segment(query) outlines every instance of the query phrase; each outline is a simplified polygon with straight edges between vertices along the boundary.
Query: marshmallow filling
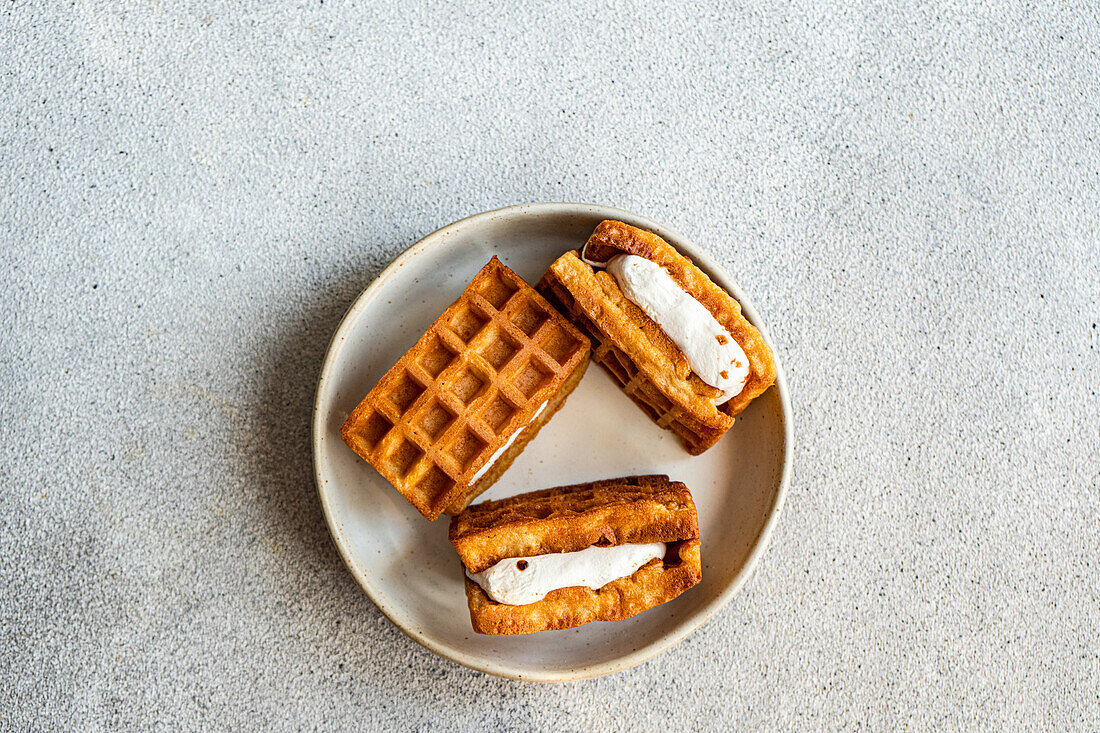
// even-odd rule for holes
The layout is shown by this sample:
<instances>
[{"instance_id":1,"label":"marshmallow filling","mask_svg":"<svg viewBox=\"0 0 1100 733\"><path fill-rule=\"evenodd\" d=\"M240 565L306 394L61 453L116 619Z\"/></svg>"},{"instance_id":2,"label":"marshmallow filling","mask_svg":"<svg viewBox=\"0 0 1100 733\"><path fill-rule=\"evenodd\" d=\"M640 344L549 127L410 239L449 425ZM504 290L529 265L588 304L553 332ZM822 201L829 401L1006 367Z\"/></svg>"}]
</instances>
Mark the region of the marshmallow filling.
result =
<instances>
[{"instance_id":1,"label":"marshmallow filling","mask_svg":"<svg viewBox=\"0 0 1100 733\"><path fill-rule=\"evenodd\" d=\"M665 557L666 543L646 544L626 544L609 547L592 546L580 551L532 556L507 558L478 573L466 572L467 577L480 586L493 601L508 605L522 605L540 601L550 592L558 589L579 586L596 590L611 582L631 575L651 560Z\"/></svg>"},{"instance_id":2,"label":"marshmallow filling","mask_svg":"<svg viewBox=\"0 0 1100 733\"><path fill-rule=\"evenodd\" d=\"M681 351L697 376L705 383L720 390L722 394L715 398L715 405L723 404L741 392L750 374L748 358L738 343L702 304L682 288L665 269L653 261L634 255L618 255L606 262L606 269L615 279L624 295L652 319Z\"/></svg>"}]
</instances>

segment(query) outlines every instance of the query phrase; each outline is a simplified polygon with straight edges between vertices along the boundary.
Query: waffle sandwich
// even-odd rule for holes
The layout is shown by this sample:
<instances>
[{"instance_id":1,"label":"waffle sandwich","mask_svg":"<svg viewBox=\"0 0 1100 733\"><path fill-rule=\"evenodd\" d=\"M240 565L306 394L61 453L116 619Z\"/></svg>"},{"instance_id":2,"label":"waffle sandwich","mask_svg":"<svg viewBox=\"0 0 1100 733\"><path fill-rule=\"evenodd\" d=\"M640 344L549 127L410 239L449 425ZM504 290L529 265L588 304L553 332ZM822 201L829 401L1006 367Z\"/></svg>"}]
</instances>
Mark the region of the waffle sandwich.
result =
<instances>
[{"instance_id":1,"label":"waffle sandwich","mask_svg":"<svg viewBox=\"0 0 1100 733\"><path fill-rule=\"evenodd\" d=\"M493 484L556 411L579 382L589 361L589 340L517 274L493 257L449 308L428 329L415 345L388 371L348 417L340 430L343 441L384 476L423 515L432 521L442 513L456 514Z\"/></svg>"},{"instance_id":2,"label":"waffle sandwich","mask_svg":"<svg viewBox=\"0 0 1100 733\"><path fill-rule=\"evenodd\" d=\"M472 506L451 520L448 537L462 560L468 605L474 630L483 634L523 634L574 627L593 621L610 621L628 618L674 598L701 580L700 547L696 510L689 490L682 484L657 475L620 478L537 491Z\"/></svg>"},{"instance_id":3,"label":"waffle sandwich","mask_svg":"<svg viewBox=\"0 0 1100 733\"><path fill-rule=\"evenodd\" d=\"M657 235L617 221L601 222L580 251L569 251L554 262L538 284L538 289L593 340L593 357L618 382L623 390L660 426L676 433L693 456L708 449L732 426L735 417L775 381L776 368L772 353L759 331L742 316L740 304L683 255Z\"/></svg>"}]
</instances>

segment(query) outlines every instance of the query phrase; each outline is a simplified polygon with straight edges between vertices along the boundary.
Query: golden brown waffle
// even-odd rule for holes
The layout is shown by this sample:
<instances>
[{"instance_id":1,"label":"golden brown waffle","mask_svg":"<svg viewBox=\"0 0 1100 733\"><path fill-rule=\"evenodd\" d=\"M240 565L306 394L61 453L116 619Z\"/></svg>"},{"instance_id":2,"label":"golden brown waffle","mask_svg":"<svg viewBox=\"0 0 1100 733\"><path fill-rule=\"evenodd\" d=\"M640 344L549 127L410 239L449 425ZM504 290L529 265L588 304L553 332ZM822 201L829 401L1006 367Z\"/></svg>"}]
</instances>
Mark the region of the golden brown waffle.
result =
<instances>
[{"instance_id":1,"label":"golden brown waffle","mask_svg":"<svg viewBox=\"0 0 1100 733\"><path fill-rule=\"evenodd\" d=\"M505 558L578 551L593 545L610 546L627 543L667 542L666 557L649 562L630 575L593 590L580 586L554 590L535 603L514 606L493 601L480 586L466 577L465 583L473 630L486 634L522 634L573 627L592 621L609 621L627 618L678 596L701 580L700 548L696 510L689 491L682 483L669 481L666 476L637 476L555 488L476 505L451 520L449 535L467 570L477 573Z\"/></svg>"},{"instance_id":2,"label":"golden brown waffle","mask_svg":"<svg viewBox=\"0 0 1100 733\"><path fill-rule=\"evenodd\" d=\"M588 340L516 274L494 256L459 297L428 329L415 345L388 371L348 417L340 432L345 442L397 488L414 507L430 520L442 512L460 512L471 500L491 486L577 384L590 358ZM476 482L475 473L519 430L524 431ZM532 419L544 404L543 413Z\"/></svg>"},{"instance_id":3,"label":"golden brown waffle","mask_svg":"<svg viewBox=\"0 0 1100 733\"><path fill-rule=\"evenodd\" d=\"M475 505L451 520L448 537L470 572L480 572L503 558L578 551L598 543L610 546L627 543L641 544L696 538L698 534L696 510L689 491L682 483L670 481L666 475L650 475L619 478L542 490Z\"/></svg>"},{"instance_id":4,"label":"golden brown waffle","mask_svg":"<svg viewBox=\"0 0 1100 733\"><path fill-rule=\"evenodd\" d=\"M664 558L653 560L629 576L611 582L596 590L578 586L553 591L540 601L520 606L512 606L495 602L474 582L465 577L465 585L472 626L476 633L499 635L527 634L542 631L568 629L594 621L614 621L626 619L675 598L701 581L700 543L698 539L669 544Z\"/></svg>"},{"instance_id":5,"label":"golden brown waffle","mask_svg":"<svg viewBox=\"0 0 1100 733\"><path fill-rule=\"evenodd\" d=\"M775 381L776 369L772 353L759 331L742 316L740 305L696 266L657 235L619 222L605 221L598 226L584 247L585 259L602 264L617 254L635 254L660 264L684 290L698 300L735 339L749 359L750 373L742 392L721 406L713 405L719 391L697 378L681 351L647 315L624 295L613 277L602 270L597 270L581 259L580 252L567 252L554 262L537 285L540 291L594 341L593 357L618 382L624 391L660 426L679 434L688 452L696 456L712 446L732 425L735 417Z\"/></svg>"}]
</instances>

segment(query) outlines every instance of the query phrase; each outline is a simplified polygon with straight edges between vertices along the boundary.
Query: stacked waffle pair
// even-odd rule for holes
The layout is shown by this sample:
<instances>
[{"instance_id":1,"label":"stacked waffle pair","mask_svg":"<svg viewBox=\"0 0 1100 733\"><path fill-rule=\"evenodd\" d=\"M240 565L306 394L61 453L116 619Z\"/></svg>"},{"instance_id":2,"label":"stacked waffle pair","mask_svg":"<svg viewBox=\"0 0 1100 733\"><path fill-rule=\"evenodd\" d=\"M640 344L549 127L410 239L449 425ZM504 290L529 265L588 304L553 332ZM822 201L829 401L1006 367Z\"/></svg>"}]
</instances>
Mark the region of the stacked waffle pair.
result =
<instances>
[{"instance_id":1,"label":"stacked waffle pair","mask_svg":"<svg viewBox=\"0 0 1100 733\"><path fill-rule=\"evenodd\" d=\"M626 618L671 599L697 583L701 578L697 513L688 488L663 476L636 476L544 490L466 508L498 479L579 383L591 354L659 425L676 432L693 455L708 449L733 424L733 417L774 381L775 367L763 338L743 317L736 301L658 236L618 222L602 222L582 249L562 255L541 278L538 292L493 256L460 296L365 397L341 427L344 441L383 475L426 519L451 514L450 539L462 561L473 628L480 633L518 634Z\"/></svg>"},{"instance_id":2,"label":"stacked waffle pair","mask_svg":"<svg viewBox=\"0 0 1100 733\"><path fill-rule=\"evenodd\" d=\"M693 456L708 450L733 424L734 418L775 381L776 369L771 352L759 331L743 317L739 303L684 256L657 235L617 221L602 221L581 250L564 253L547 271L537 287L595 343L593 356L655 423L676 433Z\"/></svg>"},{"instance_id":3,"label":"stacked waffle pair","mask_svg":"<svg viewBox=\"0 0 1100 733\"><path fill-rule=\"evenodd\" d=\"M428 329L415 345L389 370L348 417L340 431L345 442L380 473L426 518L434 521L441 513L456 514L493 484L556 411L579 382L589 362L589 341L536 291L494 256L459 297Z\"/></svg>"}]
</instances>

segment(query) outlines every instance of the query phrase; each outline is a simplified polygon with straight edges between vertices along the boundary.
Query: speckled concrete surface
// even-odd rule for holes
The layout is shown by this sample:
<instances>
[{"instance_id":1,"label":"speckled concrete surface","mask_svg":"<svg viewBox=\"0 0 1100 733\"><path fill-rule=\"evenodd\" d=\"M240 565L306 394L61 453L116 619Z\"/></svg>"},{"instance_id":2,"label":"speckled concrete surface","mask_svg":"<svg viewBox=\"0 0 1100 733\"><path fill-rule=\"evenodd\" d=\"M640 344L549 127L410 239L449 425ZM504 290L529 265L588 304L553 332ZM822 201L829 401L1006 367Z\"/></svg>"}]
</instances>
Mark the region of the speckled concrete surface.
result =
<instances>
[{"instance_id":1,"label":"speckled concrete surface","mask_svg":"<svg viewBox=\"0 0 1100 733\"><path fill-rule=\"evenodd\" d=\"M1100 265L1100 16L1095 3L843 2L733 5L711 13L648 3L625 5L293 3L113 3L83 1L0 7L0 258L5 304L0 317L0 660L0 728L594 729L837 728L1086 728L1100 719ZM360 591L330 545L312 483L308 440L311 400L326 342L347 305L395 255L425 233L462 216L513 202L585 200L643 212L684 232L728 267L764 313L789 375L797 428L794 481L771 547L747 587L719 616L679 647L632 671L591 682L544 687L496 680L436 658L397 632Z\"/></svg>"}]
</instances>

